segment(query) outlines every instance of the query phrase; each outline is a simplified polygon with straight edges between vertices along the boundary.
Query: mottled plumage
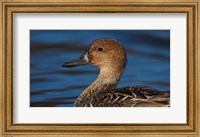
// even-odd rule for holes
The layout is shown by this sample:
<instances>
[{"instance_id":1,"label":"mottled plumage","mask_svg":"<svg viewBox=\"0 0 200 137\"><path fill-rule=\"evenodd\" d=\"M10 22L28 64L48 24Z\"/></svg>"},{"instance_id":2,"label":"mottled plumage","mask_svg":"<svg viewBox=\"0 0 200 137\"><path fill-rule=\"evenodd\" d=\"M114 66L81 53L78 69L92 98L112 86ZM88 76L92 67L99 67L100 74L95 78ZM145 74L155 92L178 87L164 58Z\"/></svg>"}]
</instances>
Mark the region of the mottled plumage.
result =
<instances>
[{"instance_id":1,"label":"mottled plumage","mask_svg":"<svg viewBox=\"0 0 200 137\"><path fill-rule=\"evenodd\" d=\"M84 90L81 94L77 99L75 103L75 107L168 107L170 103L170 91L161 92L146 86L136 86L120 88L116 89L118 83L125 69L127 62L126 53L123 45L119 42L113 39L106 38L102 38L94 41L84 55L72 61L65 63L62 67L72 67L81 65L90 64L94 65L100 68L100 72L96 80Z\"/></svg>"},{"instance_id":2,"label":"mottled plumage","mask_svg":"<svg viewBox=\"0 0 200 137\"><path fill-rule=\"evenodd\" d=\"M82 103L75 104L79 107L168 107L170 102L170 93L169 91L161 92L151 88L142 86L133 86L131 87L127 87L110 90L99 93L85 100L84 99Z\"/></svg>"}]
</instances>

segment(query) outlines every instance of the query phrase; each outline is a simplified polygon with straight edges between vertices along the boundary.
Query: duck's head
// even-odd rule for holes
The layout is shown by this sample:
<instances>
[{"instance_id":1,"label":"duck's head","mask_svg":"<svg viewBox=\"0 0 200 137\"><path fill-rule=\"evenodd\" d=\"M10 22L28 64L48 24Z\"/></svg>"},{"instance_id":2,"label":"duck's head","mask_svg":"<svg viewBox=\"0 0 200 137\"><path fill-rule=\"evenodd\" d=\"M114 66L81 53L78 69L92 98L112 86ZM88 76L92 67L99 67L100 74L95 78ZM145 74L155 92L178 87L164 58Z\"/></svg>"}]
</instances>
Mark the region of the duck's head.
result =
<instances>
[{"instance_id":1,"label":"duck's head","mask_svg":"<svg viewBox=\"0 0 200 137\"><path fill-rule=\"evenodd\" d=\"M88 49L83 55L76 59L65 63L63 66L64 67L73 67L82 65L91 64L99 67L101 71L105 71L107 70L111 72L116 71L123 71L126 66L126 62L127 62L125 49L121 43L114 39L106 38L99 38L101 39L97 39L91 43L90 47Z\"/></svg>"}]
</instances>

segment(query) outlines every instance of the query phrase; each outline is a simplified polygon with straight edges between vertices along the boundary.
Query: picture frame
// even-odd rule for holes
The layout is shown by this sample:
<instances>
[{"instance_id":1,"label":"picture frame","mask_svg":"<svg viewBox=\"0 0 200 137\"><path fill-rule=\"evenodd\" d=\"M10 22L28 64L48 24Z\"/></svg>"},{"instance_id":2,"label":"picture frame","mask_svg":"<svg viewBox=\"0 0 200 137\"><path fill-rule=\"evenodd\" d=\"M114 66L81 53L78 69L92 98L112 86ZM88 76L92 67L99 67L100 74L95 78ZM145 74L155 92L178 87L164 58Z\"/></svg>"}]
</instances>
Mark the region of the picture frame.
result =
<instances>
[{"instance_id":1,"label":"picture frame","mask_svg":"<svg viewBox=\"0 0 200 137\"><path fill-rule=\"evenodd\" d=\"M200 136L200 111L199 107L200 103L200 96L199 91L200 85L199 80L200 64L199 43L200 35L198 31L200 27L199 22L200 20L199 15L200 1L198 0L183 1L179 0L174 1L166 0L154 0L150 1L144 0L139 1L127 0L122 1L120 0L103 1L81 0L72 1L68 0L32 0L28 1L22 0L2 0L0 3L1 12L0 16L1 20L0 31L1 29L0 38L0 49L1 53L0 55L1 65L0 69L1 79L0 85L1 89L0 100L0 113L1 111L0 119L2 119L0 126L1 130L0 135L9 137L10 136L14 137L21 136L89 136L139 136L174 136L189 137ZM127 123L119 124L61 124L57 123L41 124L13 124L13 117L14 106L13 101L13 70L13 45L13 17L16 13L18 14L22 13L26 14L27 13L81 13L187 13L187 124L181 124L178 123L174 124L125 124Z\"/></svg>"}]
</instances>

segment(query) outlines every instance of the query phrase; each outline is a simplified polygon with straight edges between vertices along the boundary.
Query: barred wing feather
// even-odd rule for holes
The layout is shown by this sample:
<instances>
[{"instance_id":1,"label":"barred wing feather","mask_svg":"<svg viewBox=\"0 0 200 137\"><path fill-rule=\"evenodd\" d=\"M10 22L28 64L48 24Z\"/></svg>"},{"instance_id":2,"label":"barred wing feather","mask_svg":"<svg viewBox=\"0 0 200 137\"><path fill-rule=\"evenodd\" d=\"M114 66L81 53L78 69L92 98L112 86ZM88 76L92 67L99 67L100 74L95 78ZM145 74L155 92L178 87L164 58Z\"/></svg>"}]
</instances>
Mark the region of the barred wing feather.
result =
<instances>
[{"instance_id":1,"label":"barred wing feather","mask_svg":"<svg viewBox=\"0 0 200 137\"><path fill-rule=\"evenodd\" d=\"M102 93L98 94L97 94L89 99L85 104L84 106L87 107L87 106L94 107L169 107L170 103L170 91L160 92L154 89L150 88L146 86L131 86L133 87L128 87L116 89L110 91L106 91Z\"/></svg>"}]
</instances>

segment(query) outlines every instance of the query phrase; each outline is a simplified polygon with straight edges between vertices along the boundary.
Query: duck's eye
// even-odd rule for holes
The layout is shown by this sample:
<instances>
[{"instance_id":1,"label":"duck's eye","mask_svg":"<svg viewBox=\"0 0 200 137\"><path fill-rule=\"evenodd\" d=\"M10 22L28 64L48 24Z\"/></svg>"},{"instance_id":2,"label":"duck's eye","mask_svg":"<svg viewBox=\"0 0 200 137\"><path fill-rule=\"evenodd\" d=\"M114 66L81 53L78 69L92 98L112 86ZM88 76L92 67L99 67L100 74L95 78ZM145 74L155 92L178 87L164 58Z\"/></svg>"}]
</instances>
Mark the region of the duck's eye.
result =
<instances>
[{"instance_id":1,"label":"duck's eye","mask_svg":"<svg viewBox=\"0 0 200 137\"><path fill-rule=\"evenodd\" d=\"M98 51L103 51L103 48L98 48Z\"/></svg>"}]
</instances>

